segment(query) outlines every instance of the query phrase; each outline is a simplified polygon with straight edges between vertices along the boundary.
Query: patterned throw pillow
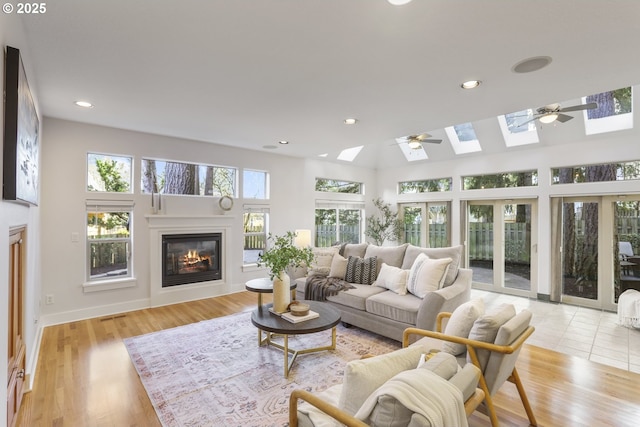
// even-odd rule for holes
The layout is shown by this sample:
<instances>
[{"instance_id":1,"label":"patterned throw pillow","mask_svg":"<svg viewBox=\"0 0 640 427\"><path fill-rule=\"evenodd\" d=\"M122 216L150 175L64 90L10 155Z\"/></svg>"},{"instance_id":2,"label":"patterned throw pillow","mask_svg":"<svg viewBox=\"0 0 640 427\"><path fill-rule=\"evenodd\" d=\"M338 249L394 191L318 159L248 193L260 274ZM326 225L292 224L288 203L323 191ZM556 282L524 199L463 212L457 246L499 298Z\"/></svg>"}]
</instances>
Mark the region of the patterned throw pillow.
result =
<instances>
[{"instance_id":1,"label":"patterned throw pillow","mask_svg":"<svg viewBox=\"0 0 640 427\"><path fill-rule=\"evenodd\" d=\"M408 276L407 285L407 291L420 298L424 298L429 292L442 288L449 266L452 261L452 258L435 259L431 259L426 255L421 252L416 258Z\"/></svg>"},{"instance_id":2,"label":"patterned throw pillow","mask_svg":"<svg viewBox=\"0 0 640 427\"><path fill-rule=\"evenodd\" d=\"M347 267L345 278L345 282L369 285L375 282L377 273L377 257L361 258L352 256L348 256Z\"/></svg>"}]
</instances>

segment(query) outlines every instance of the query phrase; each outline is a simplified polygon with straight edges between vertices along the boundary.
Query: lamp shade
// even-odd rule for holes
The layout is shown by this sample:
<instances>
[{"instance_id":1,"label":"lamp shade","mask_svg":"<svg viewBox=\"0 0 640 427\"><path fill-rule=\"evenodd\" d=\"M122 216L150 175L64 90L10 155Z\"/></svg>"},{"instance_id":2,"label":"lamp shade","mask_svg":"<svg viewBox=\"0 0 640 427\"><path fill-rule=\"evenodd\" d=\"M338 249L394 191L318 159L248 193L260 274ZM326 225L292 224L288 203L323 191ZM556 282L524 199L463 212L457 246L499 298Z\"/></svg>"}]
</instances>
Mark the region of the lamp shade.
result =
<instances>
[{"instance_id":1,"label":"lamp shade","mask_svg":"<svg viewBox=\"0 0 640 427\"><path fill-rule=\"evenodd\" d=\"M301 248L305 248L311 246L311 231L306 229L302 229L298 230L295 230L296 237L294 243L297 247Z\"/></svg>"}]
</instances>

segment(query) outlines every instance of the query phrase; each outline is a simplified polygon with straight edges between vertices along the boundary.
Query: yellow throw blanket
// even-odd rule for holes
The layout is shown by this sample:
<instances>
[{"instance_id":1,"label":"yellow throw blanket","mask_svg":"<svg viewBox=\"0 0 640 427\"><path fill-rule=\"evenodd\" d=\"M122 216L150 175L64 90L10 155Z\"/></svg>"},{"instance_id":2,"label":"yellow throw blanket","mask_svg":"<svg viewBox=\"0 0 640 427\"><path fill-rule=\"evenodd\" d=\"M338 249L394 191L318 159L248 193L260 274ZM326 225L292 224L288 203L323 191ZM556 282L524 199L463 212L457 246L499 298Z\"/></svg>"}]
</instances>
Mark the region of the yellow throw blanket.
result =
<instances>
[{"instance_id":1,"label":"yellow throw blanket","mask_svg":"<svg viewBox=\"0 0 640 427\"><path fill-rule=\"evenodd\" d=\"M425 417L433 427L443 427L447 426L468 427L468 423L462 398L462 392L455 386L436 374L426 369L415 369L402 372L389 380L370 395L356 414L355 417L367 422L380 396L385 395L393 397L408 409Z\"/></svg>"}]
</instances>

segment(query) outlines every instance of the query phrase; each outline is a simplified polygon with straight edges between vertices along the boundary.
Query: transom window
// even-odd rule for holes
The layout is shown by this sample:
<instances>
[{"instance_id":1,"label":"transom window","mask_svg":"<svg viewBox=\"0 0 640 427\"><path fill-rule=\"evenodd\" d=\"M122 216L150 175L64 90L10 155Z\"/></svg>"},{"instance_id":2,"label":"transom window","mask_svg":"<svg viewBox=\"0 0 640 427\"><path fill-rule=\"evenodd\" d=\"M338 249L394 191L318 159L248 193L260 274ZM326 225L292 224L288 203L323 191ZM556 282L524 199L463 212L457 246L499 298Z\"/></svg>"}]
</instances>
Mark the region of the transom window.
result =
<instances>
[{"instance_id":1,"label":"transom window","mask_svg":"<svg viewBox=\"0 0 640 427\"><path fill-rule=\"evenodd\" d=\"M87 191L94 192L106 192L131 193L131 175L132 158L130 157L105 154L88 153L87 160Z\"/></svg>"},{"instance_id":2,"label":"transom window","mask_svg":"<svg viewBox=\"0 0 640 427\"><path fill-rule=\"evenodd\" d=\"M156 193L190 195L219 197L224 196L236 196L236 180L237 170L234 168L218 166L148 159L142 159L141 185L142 193Z\"/></svg>"},{"instance_id":3,"label":"transom window","mask_svg":"<svg viewBox=\"0 0 640 427\"><path fill-rule=\"evenodd\" d=\"M435 179L416 181L407 181L399 183L398 194L410 194L432 192L442 192L451 191L452 183L452 178L443 178L439 179Z\"/></svg>"},{"instance_id":4,"label":"transom window","mask_svg":"<svg viewBox=\"0 0 640 427\"><path fill-rule=\"evenodd\" d=\"M269 176L268 172L245 169L243 172L243 198L248 199L269 199Z\"/></svg>"},{"instance_id":5,"label":"transom window","mask_svg":"<svg viewBox=\"0 0 640 427\"><path fill-rule=\"evenodd\" d=\"M633 180L640 179L640 161L601 164L574 166L551 169L552 175L552 184L569 184L591 182L616 181Z\"/></svg>"},{"instance_id":6,"label":"transom window","mask_svg":"<svg viewBox=\"0 0 640 427\"><path fill-rule=\"evenodd\" d=\"M354 182L337 180L320 178L316 178L315 190L322 192L347 193L352 194L363 194L363 184L358 182Z\"/></svg>"},{"instance_id":7,"label":"transom window","mask_svg":"<svg viewBox=\"0 0 640 427\"><path fill-rule=\"evenodd\" d=\"M531 171L515 172L510 172L462 177L463 181L463 189L468 190L519 187L536 186L538 185L538 174L537 170L529 170Z\"/></svg>"}]
</instances>

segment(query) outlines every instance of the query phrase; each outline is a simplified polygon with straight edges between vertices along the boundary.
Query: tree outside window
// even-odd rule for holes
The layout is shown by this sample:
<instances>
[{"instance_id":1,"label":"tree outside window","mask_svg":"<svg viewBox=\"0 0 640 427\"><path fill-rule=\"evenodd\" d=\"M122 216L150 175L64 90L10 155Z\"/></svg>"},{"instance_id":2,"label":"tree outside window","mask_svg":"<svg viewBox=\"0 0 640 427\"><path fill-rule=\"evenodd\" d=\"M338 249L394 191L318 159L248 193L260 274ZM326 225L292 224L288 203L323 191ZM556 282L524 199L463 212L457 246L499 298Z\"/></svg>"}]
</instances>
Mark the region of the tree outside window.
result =
<instances>
[{"instance_id":1,"label":"tree outside window","mask_svg":"<svg viewBox=\"0 0 640 427\"><path fill-rule=\"evenodd\" d=\"M131 276L130 256L131 244L130 224L131 212L119 211L106 212L99 210L87 212L87 241L89 262L88 275L88 280L92 281Z\"/></svg>"},{"instance_id":2,"label":"tree outside window","mask_svg":"<svg viewBox=\"0 0 640 427\"><path fill-rule=\"evenodd\" d=\"M236 183L237 169L228 167L146 159L142 159L142 192L147 194L154 193L191 195L219 197L224 196L236 197Z\"/></svg>"},{"instance_id":3,"label":"tree outside window","mask_svg":"<svg viewBox=\"0 0 640 427\"><path fill-rule=\"evenodd\" d=\"M102 154L89 153L87 160L87 191L96 192L108 192L131 193L131 170L132 158L128 157Z\"/></svg>"}]
</instances>

